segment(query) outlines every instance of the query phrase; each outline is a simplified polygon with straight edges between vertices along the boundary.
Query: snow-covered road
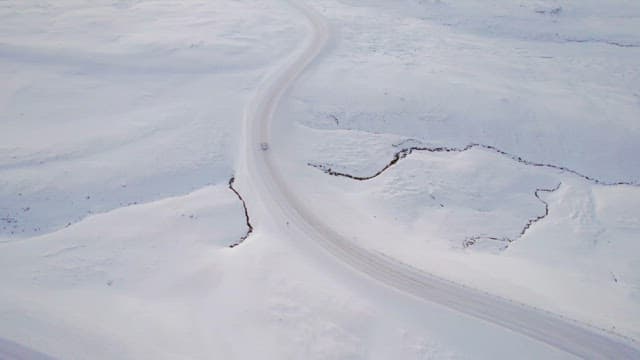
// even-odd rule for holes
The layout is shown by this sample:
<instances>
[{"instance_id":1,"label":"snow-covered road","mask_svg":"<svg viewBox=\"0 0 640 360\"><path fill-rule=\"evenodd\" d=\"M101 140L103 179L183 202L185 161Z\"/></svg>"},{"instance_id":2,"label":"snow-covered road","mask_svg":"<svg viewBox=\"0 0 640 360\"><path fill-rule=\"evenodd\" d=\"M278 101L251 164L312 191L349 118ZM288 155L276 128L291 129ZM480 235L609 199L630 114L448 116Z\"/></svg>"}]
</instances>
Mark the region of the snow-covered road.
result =
<instances>
[{"instance_id":1,"label":"snow-covered road","mask_svg":"<svg viewBox=\"0 0 640 360\"><path fill-rule=\"evenodd\" d=\"M256 93L253 102L246 108L244 126L247 141L239 160L238 173L241 190L247 192L269 212L272 221L283 226L291 224L288 230L293 237L310 239L347 265L392 288L507 328L582 358L640 358L640 349L631 341L553 314L457 284L410 267L385 256L360 247L333 230L326 224L293 194L278 166L278 160L271 150L262 150L260 144L270 142L271 122L280 100L304 70L321 52L329 37L329 27L322 15L307 5L296 1L291 3L309 20L312 32L304 47L291 56L288 61L267 77Z\"/></svg>"}]
</instances>

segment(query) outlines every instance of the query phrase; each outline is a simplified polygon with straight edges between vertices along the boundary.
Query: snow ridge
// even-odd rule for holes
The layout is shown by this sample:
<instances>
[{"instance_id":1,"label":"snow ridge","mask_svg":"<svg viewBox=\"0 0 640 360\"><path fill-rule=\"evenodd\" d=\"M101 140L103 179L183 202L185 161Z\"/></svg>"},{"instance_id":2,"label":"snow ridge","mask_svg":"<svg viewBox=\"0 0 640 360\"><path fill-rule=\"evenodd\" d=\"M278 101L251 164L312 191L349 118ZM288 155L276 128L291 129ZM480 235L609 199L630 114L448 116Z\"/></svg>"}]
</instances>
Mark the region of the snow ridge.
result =
<instances>
[{"instance_id":1,"label":"snow ridge","mask_svg":"<svg viewBox=\"0 0 640 360\"><path fill-rule=\"evenodd\" d=\"M470 150L474 148L478 148L494 152L528 166L543 167L557 170L575 175L594 184L608 186L626 185L640 187L640 183L633 181L621 181L611 182L603 181L598 179L561 165L534 162L523 158L517 155L511 154L492 145L481 144L477 143L472 143L462 148L438 146L440 147L425 147L417 146L404 148L395 153L391 161L375 174L367 176L361 176L344 173L333 170L329 165L309 162L308 165L319 169L329 175L345 177L360 181L364 181L372 179L380 175L399 161L415 151L440 152L454 152L458 153Z\"/></svg>"}]
</instances>

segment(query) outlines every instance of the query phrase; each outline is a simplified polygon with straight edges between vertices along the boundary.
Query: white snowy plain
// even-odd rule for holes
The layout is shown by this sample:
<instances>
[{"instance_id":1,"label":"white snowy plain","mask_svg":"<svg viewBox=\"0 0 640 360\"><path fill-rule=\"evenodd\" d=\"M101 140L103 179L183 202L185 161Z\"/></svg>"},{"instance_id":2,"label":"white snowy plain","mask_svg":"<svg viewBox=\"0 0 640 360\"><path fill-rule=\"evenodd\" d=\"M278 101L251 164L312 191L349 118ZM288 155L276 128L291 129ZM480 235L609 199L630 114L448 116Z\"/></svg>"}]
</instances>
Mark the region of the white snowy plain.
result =
<instances>
[{"instance_id":1,"label":"white snowy plain","mask_svg":"<svg viewBox=\"0 0 640 360\"><path fill-rule=\"evenodd\" d=\"M398 293L348 269L287 234L287 227L270 220L268 205L247 202L255 230L243 244L231 248L247 231L241 202L226 184L235 171L243 111L261 80L298 47L310 30L297 10L285 1L8 1L0 4L0 260L0 337L57 358L240 358L368 358L570 358L567 354L508 330ZM570 174L524 166L497 154L477 149L459 153L414 153L371 181L363 182L329 176L306 163L330 164L342 172L366 175L381 169L402 142L454 147L473 142L489 144L529 160L561 165L606 181L638 181L638 96L638 48L618 46L639 43L636 21L640 12L633 2L614 2L603 11L597 2L534 1L515 5L499 0L478 8L477 2L417 1L313 1L333 25L332 43L283 101L270 148L278 157L290 184L326 221L361 244L441 276L638 338L640 192L633 186L600 187ZM531 192L561 184L557 191L540 196L549 203L550 215L502 251L490 242L462 248L462 239L476 235L516 238L524 223L544 210Z\"/></svg>"}]
</instances>

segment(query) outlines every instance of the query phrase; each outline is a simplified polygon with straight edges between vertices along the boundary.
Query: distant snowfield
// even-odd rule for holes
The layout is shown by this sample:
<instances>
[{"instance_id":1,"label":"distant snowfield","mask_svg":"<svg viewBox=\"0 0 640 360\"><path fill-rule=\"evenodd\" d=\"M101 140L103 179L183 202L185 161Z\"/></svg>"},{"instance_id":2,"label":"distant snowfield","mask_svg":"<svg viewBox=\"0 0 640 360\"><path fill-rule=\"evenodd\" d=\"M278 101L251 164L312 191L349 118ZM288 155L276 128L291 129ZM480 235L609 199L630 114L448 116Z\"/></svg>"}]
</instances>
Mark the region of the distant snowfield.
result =
<instances>
[{"instance_id":1,"label":"distant snowfield","mask_svg":"<svg viewBox=\"0 0 640 360\"><path fill-rule=\"evenodd\" d=\"M243 244L232 248L247 232L242 204L226 184L235 171L243 111L263 77L300 46L309 28L287 1L6 1L0 5L0 265L0 338L58 358L277 359L569 358L566 354L508 330L402 295L316 253L319 249L287 234L287 227L270 221L268 205L247 203L255 230ZM630 1L608 2L531 1L517 4L507 1L318 1L311 4L331 20L333 33L330 46L282 101L270 150L277 154L291 186L330 224L359 244L439 275L632 337L640 339L640 244L640 188L630 185L603 186L566 171L527 165L484 147L461 152L414 152L371 180L359 181L323 173L322 168L362 177L375 174L405 147L464 147L471 143L485 144L533 162L563 167L605 182L640 183L640 69L639 5ZM520 233L529 221L545 214L549 214Z\"/></svg>"}]
</instances>

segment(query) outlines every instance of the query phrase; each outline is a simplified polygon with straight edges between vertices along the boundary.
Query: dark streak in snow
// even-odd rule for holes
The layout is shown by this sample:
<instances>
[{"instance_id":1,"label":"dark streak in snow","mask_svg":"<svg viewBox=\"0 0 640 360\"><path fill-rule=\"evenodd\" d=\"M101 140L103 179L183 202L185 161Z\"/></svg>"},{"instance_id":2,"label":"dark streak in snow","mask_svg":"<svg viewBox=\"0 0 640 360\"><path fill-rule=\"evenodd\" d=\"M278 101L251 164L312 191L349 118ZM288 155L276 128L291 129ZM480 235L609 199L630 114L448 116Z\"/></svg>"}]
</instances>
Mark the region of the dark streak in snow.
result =
<instances>
[{"instance_id":1,"label":"dark streak in snow","mask_svg":"<svg viewBox=\"0 0 640 360\"><path fill-rule=\"evenodd\" d=\"M539 196L541 192L551 193L557 191L560 187L562 183L558 183L554 188L538 188L534 193L535 197L542 203L544 204L545 208L544 214L535 217L531 219L529 219L516 238L507 238L509 237L500 238L488 236L474 236L466 239L463 243L463 247L467 248L475 244L480 240L489 240L503 242L504 246L499 249L503 250L507 248L509 244L523 237L528 230L536 223L547 217L549 214L549 204Z\"/></svg>"},{"instance_id":2,"label":"dark streak in snow","mask_svg":"<svg viewBox=\"0 0 640 360\"><path fill-rule=\"evenodd\" d=\"M235 182L235 177L231 177L228 183L229 189L235 193L238 198L241 202L243 206L246 223L248 229L245 235L242 236L239 241L233 244L229 245L230 248L233 248L241 244L245 240L246 240L253 231L253 227L251 224L247 206L245 201L241 195L233 186L234 180Z\"/></svg>"},{"instance_id":3,"label":"dark streak in snow","mask_svg":"<svg viewBox=\"0 0 640 360\"><path fill-rule=\"evenodd\" d=\"M463 152L475 148L479 148L497 153L520 163L530 166L549 168L573 174L595 184L610 186L621 185L640 186L638 183L621 181L615 182L609 182L600 180L563 166L536 162L524 159L519 156L511 154L496 147L491 145L472 143L462 148L450 147L414 147L404 148L395 153L391 161L380 170L374 174L369 176L357 176L332 170L329 166L322 164L307 163L308 165L317 168L330 175L346 177L355 180L364 181L372 179L378 176L402 159L406 157L415 151L440 152Z\"/></svg>"},{"instance_id":4,"label":"dark streak in snow","mask_svg":"<svg viewBox=\"0 0 640 360\"><path fill-rule=\"evenodd\" d=\"M573 43L595 43L608 45L617 47L626 48L635 48L640 47L640 45L633 43L625 43L617 41L608 40L600 39L565 39L566 42Z\"/></svg>"}]
</instances>

